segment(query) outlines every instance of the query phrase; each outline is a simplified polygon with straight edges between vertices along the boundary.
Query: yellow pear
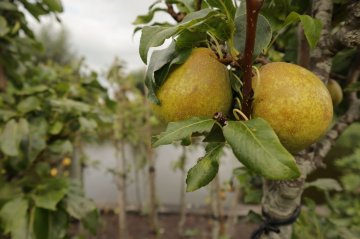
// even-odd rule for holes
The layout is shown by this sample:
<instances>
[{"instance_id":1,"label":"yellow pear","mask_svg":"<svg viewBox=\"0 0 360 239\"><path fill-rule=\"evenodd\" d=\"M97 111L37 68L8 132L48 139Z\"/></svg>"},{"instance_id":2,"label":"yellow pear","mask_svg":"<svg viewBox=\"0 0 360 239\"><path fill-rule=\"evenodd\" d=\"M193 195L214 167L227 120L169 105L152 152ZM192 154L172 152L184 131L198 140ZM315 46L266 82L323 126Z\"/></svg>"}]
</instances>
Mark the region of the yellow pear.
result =
<instances>
[{"instance_id":1,"label":"yellow pear","mask_svg":"<svg viewBox=\"0 0 360 239\"><path fill-rule=\"evenodd\" d=\"M314 74L308 70L297 65L283 62L276 62L265 65L259 69L260 77L254 76L252 83L254 91L254 97L252 113L252 117L260 117L266 120L272 127L278 136L281 142L290 152L295 153L306 148L321 138L327 130L332 120L333 114L333 108L331 96L324 83Z\"/></svg>"},{"instance_id":2,"label":"yellow pear","mask_svg":"<svg viewBox=\"0 0 360 239\"><path fill-rule=\"evenodd\" d=\"M329 90L332 100L334 106L336 106L340 104L343 98L343 92L341 87L338 83L337 81L330 79L327 85L327 89Z\"/></svg>"},{"instance_id":3,"label":"yellow pear","mask_svg":"<svg viewBox=\"0 0 360 239\"><path fill-rule=\"evenodd\" d=\"M175 68L168 76L166 80L156 93L157 96L160 101L160 105L153 104L152 107L156 115L161 119L167 122L177 121L197 116L205 116L212 117L216 112L220 112L227 114L230 109L232 100L232 91L230 83L228 71L226 67L218 61L216 56L209 48L194 48L188 59L181 65Z\"/></svg>"}]
</instances>

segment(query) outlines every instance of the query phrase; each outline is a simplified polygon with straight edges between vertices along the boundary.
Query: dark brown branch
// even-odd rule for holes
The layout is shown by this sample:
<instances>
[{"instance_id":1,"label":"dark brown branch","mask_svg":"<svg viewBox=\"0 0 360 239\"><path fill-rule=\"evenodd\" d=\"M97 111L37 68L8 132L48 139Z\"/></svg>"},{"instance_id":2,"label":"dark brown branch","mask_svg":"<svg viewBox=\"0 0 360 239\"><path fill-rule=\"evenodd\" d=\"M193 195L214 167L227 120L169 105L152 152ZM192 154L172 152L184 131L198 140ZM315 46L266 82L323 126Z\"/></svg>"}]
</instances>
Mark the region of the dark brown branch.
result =
<instances>
[{"instance_id":1,"label":"dark brown branch","mask_svg":"<svg viewBox=\"0 0 360 239\"><path fill-rule=\"evenodd\" d=\"M347 77L343 75L334 73L335 72L331 72L330 74L330 78L331 78L338 81L340 80L341 81L346 81L347 79Z\"/></svg>"},{"instance_id":2,"label":"dark brown branch","mask_svg":"<svg viewBox=\"0 0 360 239\"><path fill-rule=\"evenodd\" d=\"M263 3L263 0L246 0L247 16L246 36L245 45L245 49L243 63L243 68L244 72L243 81L244 82L243 91L242 112L249 118L251 111L252 98L252 94L253 94L251 85L252 71L252 60L256 34L256 30L258 15Z\"/></svg>"},{"instance_id":3,"label":"dark brown branch","mask_svg":"<svg viewBox=\"0 0 360 239\"><path fill-rule=\"evenodd\" d=\"M167 8L167 11L174 20L178 22L181 22L185 16L185 14L181 12L178 13L176 12L175 11L172 4L166 4Z\"/></svg>"}]
</instances>

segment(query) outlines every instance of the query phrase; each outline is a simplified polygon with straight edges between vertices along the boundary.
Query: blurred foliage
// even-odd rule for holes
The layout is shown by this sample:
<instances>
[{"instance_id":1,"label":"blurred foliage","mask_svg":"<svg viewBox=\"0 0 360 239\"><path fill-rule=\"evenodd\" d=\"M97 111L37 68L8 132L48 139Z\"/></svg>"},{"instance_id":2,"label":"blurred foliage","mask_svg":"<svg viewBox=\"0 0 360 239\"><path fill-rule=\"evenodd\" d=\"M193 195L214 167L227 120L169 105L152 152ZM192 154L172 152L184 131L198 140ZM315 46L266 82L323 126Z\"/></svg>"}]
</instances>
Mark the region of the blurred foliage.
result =
<instances>
[{"instance_id":1,"label":"blurred foliage","mask_svg":"<svg viewBox=\"0 0 360 239\"><path fill-rule=\"evenodd\" d=\"M360 170L360 124L358 123L349 127L339 139L334 147L326 159L328 164L333 164L337 171L335 176L333 170L326 176L335 177L340 181L338 183L335 179L311 177L312 182L306 183L305 197L303 201L304 205L300 217L294 225L293 239L307 238L332 239L344 238L349 239L355 239L360 237L360 200ZM261 179L240 168L233 171L239 181L242 192L242 202L247 204L258 203L261 201L262 193ZM317 188L322 194L321 196L312 189L311 193L307 193L309 186ZM315 198L318 202L319 197L324 198L323 203L319 208L315 203ZM254 214L254 212L248 216L249 221Z\"/></svg>"},{"instance_id":2,"label":"blurred foliage","mask_svg":"<svg viewBox=\"0 0 360 239\"><path fill-rule=\"evenodd\" d=\"M42 26L37 34L37 38L39 42L41 42L44 49L36 55L37 61L44 62L50 60L61 65L75 64L80 61L76 55L71 48L69 40L69 33L67 29L64 25L60 25L58 30L54 24L55 23L49 23Z\"/></svg>"},{"instance_id":3,"label":"blurred foliage","mask_svg":"<svg viewBox=\"0 0 360 239\"><path fill-rule=\"evenodd\" d=\"M50 36L43 33L42 37L46 47L36 40L25 17L25 11L39 21L41 16L50 14L55 15L63 10L60 0L25 1L27 0L15 1L5 0L0 3L0 110L0 235L21 239L29 237L37 239L59 239L68 237L68 228L72 220L79 220L86 229L95 234L99 222L98 212L94 202L86 198L81 184L69 178L69 172L71 164L75 138L80 137L87 139L97 138L99 128L105 128L112 123L111 107L114 103L108 96L107 89L100 85L98 75L94 72L87 70L83 61L71 62L74 57L70 52L62 50L69 48L65 31L58 36L54 35L51 40L46 38Z\"/></svg>"},{"instance_id":4,"label":"blurred foliage","mask_svg":"<svg viewBox=\"0 0 360 239\"><path fill-rule=\"evenodd\" d=\"M34 234L34 238L44 238L36 228L43 224L46 218L62 216L63 224L57 225L57 221L49 220L56 225L48 225L48 230L52 230L53 226L62 228L66 230L71 217L81 220L89 219L87 215L96 209L94 203L85 198L81 186L71 186L75 184L67 177L75 138L78 134L94 138L99 125L110 124L111 116L106 114L106 104L109 100L106 90L98 83L96 73L80 74L78 69L71 66L60 66L55 63L41 64L35 64L28 68L23 76L26 81L22 82L22 87L17 87L9 81L5 92L1 93L1 100L0 105L1 117L0 121L1 135L0 149L1 153L0 164L2 169L0 183L0 193L2 200L0 216L2 219L3 233L10 233L15 238L14 234L21 230L27 230ZM15 210L20 202L25 207L24 218L35 218L32 224L19 226L17 221L18 217L12 219L6 216L6 210ZM59 233L56 237L47 238L64 238ZM17 222L11 222L7 220L14 220Z\"/></svg>"},{"instance_id":5,"label":"blurred foliage","mask_svg":"<svg viewBox=\"0 0 360 239\"><path fill-rule=\"evenodd\" d=\"M250 172L244 168L238 168L234 170L233 169L233 174L239 182L239 186L241 191L241 199L242 203L247 204L258 204L261 202L262 194L262 178Z\"/></svg>"},{"instance_id":6,"label":"blurred foliage","mask_svg":"<svg viewBox=\"0 0 360 239\"><path fill-rule=\"evenodd\" d=\"M360 237L360 200L359 202L360 195L360 124L353 124L340 138L335 147L332 151L339 150L343 152L343 156L336 157L333 162L336 168L340 173L338 177L343 190L339 192L330 192L318 187L324 194L326 202L323 206L324 209L322 213L316 212L314 202L310 199L306 201L306 210L303 210L300 219L295 225L293 238L322 238L331 239L339 238L354 239Z\"/></svg>"}]
</instances>

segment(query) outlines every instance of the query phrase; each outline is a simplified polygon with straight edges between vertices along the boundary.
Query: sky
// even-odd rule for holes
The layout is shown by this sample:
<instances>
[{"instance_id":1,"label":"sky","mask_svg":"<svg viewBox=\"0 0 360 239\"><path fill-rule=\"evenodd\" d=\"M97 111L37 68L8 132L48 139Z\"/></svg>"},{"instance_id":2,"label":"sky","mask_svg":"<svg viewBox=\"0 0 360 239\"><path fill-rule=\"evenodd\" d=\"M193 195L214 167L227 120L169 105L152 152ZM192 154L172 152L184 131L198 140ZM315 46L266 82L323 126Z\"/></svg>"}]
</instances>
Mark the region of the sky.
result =
<instances>
[{"instance_id":1,"label":"sky","mask_svg":"<svg viewBox=\"0 0 360 239\"><path fill-rule=\"evenodd\" d=\"M134 26L132 23L138 15L146 13L149 5L153 3L153 0L62 0L64 8L64 13L60 14L61 22L67 29L70 34L70 42L74 51L79 55L85 57L87 63L92 69L99 70L104 70L109 67L115 57L119 57L125 64L125 71L127 72L145 67L140 58L138 52L140 33L138 33L133 37ZM35 29L40 25L32 21ZM166 19L167 16L159 14L161 19ZM44 18L42 24L51 20Z\"/></svg>"}]
</instances>

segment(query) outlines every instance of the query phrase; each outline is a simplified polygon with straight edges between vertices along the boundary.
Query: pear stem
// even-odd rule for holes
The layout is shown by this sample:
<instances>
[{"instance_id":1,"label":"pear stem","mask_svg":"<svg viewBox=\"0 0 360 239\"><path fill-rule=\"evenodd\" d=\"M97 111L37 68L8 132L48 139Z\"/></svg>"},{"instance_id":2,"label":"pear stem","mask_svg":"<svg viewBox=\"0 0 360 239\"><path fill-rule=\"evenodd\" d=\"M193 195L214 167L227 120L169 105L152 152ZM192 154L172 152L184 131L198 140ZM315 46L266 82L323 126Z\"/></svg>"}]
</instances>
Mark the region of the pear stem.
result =
<instances>
[{"instance_id":1,"label":"pear stem","mask_svg":"<svg viewBox=\"0 0 360 239\"><path fill-rule=\"evenodd\" d=\"M251 111L252 99L253 93L251 84L252 72L253 54L255 42L256 34L256 30L258 15L263 4L263 0L246 0L247 19L246 34L245 47L244 58L242 63L244 72L243 81L244 82L243 91L242 112L248 117L250 117Z\"/></svg>"}]
</instances>

